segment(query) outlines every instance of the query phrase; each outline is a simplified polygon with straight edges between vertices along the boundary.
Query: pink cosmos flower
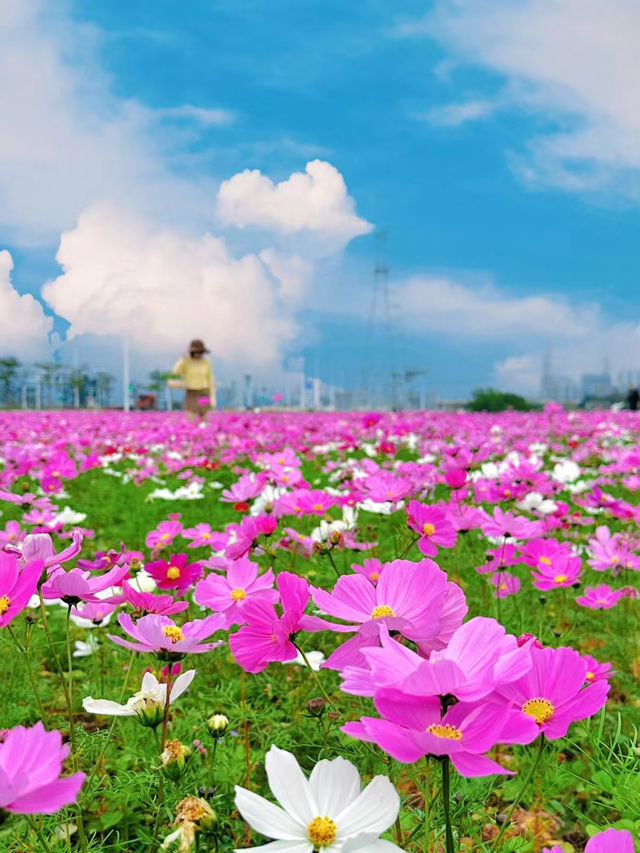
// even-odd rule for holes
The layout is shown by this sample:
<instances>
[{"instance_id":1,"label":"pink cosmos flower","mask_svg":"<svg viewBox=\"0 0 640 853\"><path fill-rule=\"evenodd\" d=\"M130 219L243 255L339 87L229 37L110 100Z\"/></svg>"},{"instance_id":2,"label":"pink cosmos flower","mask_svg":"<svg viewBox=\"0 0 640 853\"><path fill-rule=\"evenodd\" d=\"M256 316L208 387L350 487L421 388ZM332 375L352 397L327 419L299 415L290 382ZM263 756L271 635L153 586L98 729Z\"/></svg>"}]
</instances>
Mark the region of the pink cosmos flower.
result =
<instances>
[{"instance_id":1,"label":"pink cosmos flower","mask_svg":"<svg viewBox=\"0 0 640 853\"><path fill-rule=\"evenodd\" d=\"M25 537L22 547L22 559L26 562L39 559L43 560L44 568L60 567L61 563L71 560L80 553L83 535L78 529L74 529L72 536L72 543L60 552L56 553L51 536L46 533L29 534Z\"/></svg>"},{"instance_id":2,"label":"pink cosmos flower","mask_svg":"<svg viewBox=\"0 0 640 853\"><path fill-rule=\"evenodd\" d=\"M61 568L55 569L41 588L43 599L61 599L70 605L76 605L81 601L97 603L101 601L96 594L112 586L119 585L122 580L128 573L128 566L116 566L110 571L100 576L92 577L90 572L77 568L66 571Z\"/></svg>"},{"instance_id":3,"label":"pink cosmos flower","mask_svg":"<svg viewBox=\"0 0 640 853\"><path fill-rule=\"evenodd\" d=\"M258 496L263 490L266 484L268 477L267 473L261 472L257 474L251 473L242 475L239 480L228 489L223 490L220 497L220 501L232 503L246 502Z\"/></svg>"},{"instance_id":4,"label":"pink cosmos flower","mask_svg":"<svg viewBox=\"0 0 640 853\"><path fill-rule=\"evenodd\" d=\"M486 564L476 567L476 571L481 574L486 574L494 572L507 566L511 566L516 565L522 562L521 558L518 553L516 547L513 543L503 542L500 546L494 549L487 549L485 553Z\"/></svg>"},{"instance_id":5,"label":"pink cosmos flower","mask_svg":"<svg viewBox=\"0 0 640 853\"><path fill-rule=\"evenodd\" d=\"M367 578L372 584L376 585L384 568L388 564L382 564L380 560L376 558L368 558L370 559L365 559L362 565L355 563L350 566L357 573Z\"/></svg>"},{"instance_id":6,"label":"pink cosmos flower","mask_svg":"<svg viewBox=\"0 0 640 853\"><path fill-rule=\"evenodd\" d=\"M294 514L300 517L310 515L324 516L329 508L337 504L337 498L322 490L316 489L297 489L289 493L280 496L276 501L274 509L278 516L289 514Z\"/></svg>"},{"instance_id":7,"label":"pink cosmos flower","mask_svg":"<svg viewBox=\"0 0 640 853\"><path fill-rule=\"evenodd\" d=\"M154 550L156 550L170 546L176 537L181 535L183 528L181 522L177 520L162 521L155 530L149 532L146 537L145 542L146 546Z\"/></svg>"},{"instance_id":8,"label":"pink cosmos flower","mask_svg":"<svg viewBox=\"0 0 640 853\"><path fill-rule=\"evenodd\" d=\"M8 544L16 545L22 541L26 535L26 531L23 530L18 522L14 520L11 520L6 523L4 530L0 530L0 547L4 547Z\"/></svg>"},{"instance_id":9,"label":"pink cosmos flower","mask_svg":"<svg viewBox=\"0 0 640 853\"><path fill-rule=\"evenodd\" d=\"M200 642L224 627L224 617L220 614L214 614L201 620L193 620L178 627L168 616L153 614L145 615L135 623L127 613L121 613L117 619L123 630L133 638L135 642L110 634L109 638L118 644L131 650L142 652L154 652L162 659L177 660L190 653L203 653L219 646L222 641L206 643Z\"/></svg>"},{"instance_id":10,"label":"pink cosmos flower","mask_svg":"<svg viewBox=\"0 0 640 853\"><path fill-rule=\"evenodd\" d=\"M531 652L532 666L529 672L516 682L499 688L499 693L506 697L520 713L523 723L529 726L529 743L542 733L551 741L565 736L572 722L590 717L605 705L610 686L604 679L584 688L588 664L575 650L567 647L539 649L532 645Z\"/></svg>"},{"instance_id":11,"label":"pink cosmos flower","mask_svg":"<svg viewBox=\"0 0 640 853\"><path fill-rule=\"evenodd\" d=\"M83 619L97 627L107 623L111 615L117 608L118 604L106 601L85 603L81 610L77 607L72 608L71 614L72 618Z\"/></svg>"},{"instance_id":12,"label":"pink cosmos flower","mask_svg":"<svg viewBox=\"0 0 640 853\"><path fill-rule=\"evenodd\" d=\"M226 547L226 556L230 559L235 560L246 555L257 543L261 536L267 536L273 533L276 529L279 521L274 517L270 515L264 515L256 517L245 516L237 527L234 532L234 541L228 543Z\"/></svg>"},{"instance_id":13,"label":"pink cosmos flower","mask_svg":"<svg viewBox=\"0 0 640 853\"><path fill-rule=\"evenodd\" d=\"M306 618L304 613L310 597L310 587L305 579L288 572L281 572L276 581L280 597L282 612L280 616L272 603L262 600L249 601L244 606L242 615L247 624L229 638L231 650L238 664L246 671L251 673L262 672L271 661L285 662L296 658L298 651L292 640L293 635L306 627Z\"/></svg>"},{"instance_id":14,"label":"pink cosmos flower","mask_svg":"<svg viewBox=\"0 0 640 853\"><path fill-rule=\"evenodd\" d=\"M601 584L595 587L585 587L584 594L576 598L576 602L580 605L592 609L612 609L624 595L624 591L620 589L616 590L605 584Z\"/></svg>"},{"instance_id":15,"label":"pink cosmos flower","mask_svg":"<svg viewBox=\"0 0 640 853\"><path fill-rule=\"evenodd\" d=\"M483 523L487 520L488 516L485 510L479 507L463 505L458 505L450 514L450 519L456 529L459 533L464 533L471 530L481 528Z\"/></svg>"},{"instance_id":16,"label":"pink cosmos flower","mask_svg":"<svg viewBox=\"0 0 640 853\"><path fill-rule=\"evenodd\" d=\"M171 595L157 595L139 591L126 579L123 583L123 591L125 600L132 606L134 619L149 614L159 614L168 616L183 611L188 608L189 604L187 601L175 601Z\"/></svg>"},{"instance_id":17,"label":"pink cosmos flower","mask_svg":"<svg viewBox=\"0 0 640 853\"><path fill-rule=\"evenodd\" d=\"M62 745L61 732L55 731L46 732L41 721L30 728L19 726L9 730L0 746L0 809L20 814L52 814L75 801L86 776L81 772L61 779L62 766L69 752L69 745Z\"/></svg>"},{"instance_id":18,"label":"pink cosmos flower","mask_svg":"<svg viewBox=\"0 0 640 853\"><path fill-rule=\"evenodd\" d=\"M243 612L247 604L252 601L263 601L274 605L279 599L279 593L273 588L274 576L271 569L259 576L259 566L245 557L230 563L226 576L210 574L196 585L193 599L199 604L226 615L226 628L246 623Z\"/></svg>"},{"instance_id":19,"label":"pink cosmos flower","mask_svg":"<svg viewBox=\"0 0 640 853\"><path fill-rule=\"evenodd\" d=\"M0 551L0 628L7 625L26 607L29 600L36 590L39 579L43 570L43 560L35 560L28 563L21 568L21 562L17 556Z\"/></svg>"},{"instance_id":20,"label":"pink cosmos flower","mask_svg":"<svg viewBox=\"0 0 640 853\"><path fill-rule=\"evenodd\" d=\"M603 832L595 835L588 841L585 849L585 853L634 853L634 845L631 833L627 830L618 830L611 828ZM564 853L564 849L557 845L552 848L544 848L543 853Z\"/></svg>"},{"instance_id":21,"label":"pink cosmos flower","mask_svg":"<svg viewBox=\"0 0 640 853\"><path fill-rule=\"evenodd\" d=\"M172 554L168 560L158 560L147 563L145 567L147 571L155 581L158 589L177 589L180 594L202 577L202 566L198 563L187 563L187 554Z\"/></svg>"},{"instance_id":22,"label":"pink cosmos flower","mask_svg":"<svg viewBox=\"0 0 640 853\"><path fill-rule=\"evenodd\" d=\"M545 591L556 588L567 588L580 581L582 568L580 557L562 554L555 557L553 563L549 565L539 563L538 568L532 571L533 584L537 589Z\"/></svg>"},{"instance_id":23,"label":"pink cosmos flower","mask_svg":"<svg viewBox=\"0 0 640 853\"><path fill-rule=\"evenodd\" d=\"M536 538L526 543L521 551L522 561L529 566L543 569L554 564L561 555L572 555L571 546L567 543L560 543L556 539L548 538Z\"/></svg>"},{"instance_id":24,"label":"pink cosmos flower","mask_svg":"<svg viewBox=\"0 0 640 853\"><path fill-rule=\"evenodd\" d=\"M225 534L218 532L212 530L210 525L205 523L201 523L192 528L183 529L182 536L184 539L191 540L187 547L191 548L204 547L210 547L217 551L223 548L227 538Z\"/></svg>"},{"instance_id":25,"label":"pink cosmos flower","mask_svg":"<svg viewBox=\"0 0 640 853\"><path fill-rule=\"evenodd\" d=\"M539 534L541 528L539 521L531 521L522 516L517 516L512 513L503 511L498 507L494 507L493 516L483 524L482 530L485 535L496 538L511 538L523 540L533 538Z\"/></svg>"},{"instance_id":26,"label":"pink cosmos flower","mask_svg":"<svg viewBox=\"0 0 640 853\"><path fill-rule=\"evenodd\" d=\"M436 697L427 699L408 696L396 690L384 689L376 693L375 701L376 707L382 718L363 717L360 721L347 723L341 730L357 739L374 743L401 763L414 763L424 755L448 756L461 775L472 777L494 774L512 774L500 765L483 755L500 740L508 720L509 710L507 703L501 705L489 702L456 704L443 715L440 700Z\"/></svg>"},{"instance_id":27,"label":"pink cosmos flower","mask_svg":"<svg viewBox=\"0 0 640 853\"><path fill-rule=\"evenodd\" d=\"M408 638L418 643L422 649L440 647L445 643L459 624L442 625L446 599L451 587L460 588L447 580L446 574L431 560L424 559L417 563L405 560L397 560L387 564L375 588L363 575L347 575L340 577L331 593L321 589L314 589L312 594L315 605L324 613L350 623L346 625L335 623L316 617L310 617L308 630L331 630L341 632L353 632L360 626L375 622L385 623L389 629L398 631ZM467 610L463 605L460 622Z\"/></svg>"},{"instance_id":28,"label":"pink cosmos flower","mask_svg":"<svg viewBox=\"0 0 640 853\"><path fill-rule=\"evenodd\" d=\"M590 655L586 654L581 657L586 662L587 670L585 677L585 683L590 684L600 680L608 680L614 674L611 662L601 662L594 658Z\"/></svg>"},{"instance_id":29,"label":"pink cosmos flower","mask_svg":"<svg viewBox=\"0 0 640 853\"><path fill-rule=\"evenodd\" d=\"M484 698L502 685L516 681L531 669L531 655L529 646L519 646L516 636L507 634L504 627L492 618L475 617L458 628L453 634L446 647L440 651L433 651L427 660L415 659L416 666L413 672L402 671L395 664L396 672L393 686L405 693L424 697L453 695L460 700L470 702ZM379 649L365 649L363 653L371 665L374 683L385 683L384 672L380 672L380 664L386 665L388 674L392 673L394 666L384 660L385 652Z\"/></svg>"},{"instance_id":30,"label":"pink cosmos flower","mask_svg":"<svg viewBox=\"0 0 640 853\"><path fill-rule=\"evenodd\" d=\"M435 506L427 506L412 499L407 508L409 527L419 534L418 549L427 556L435 556L438 550L437 546L448 548L454 547L457 539L457 531L448 511L441 507Z\"/></svg>"},{"instance_id":31,"label":"pink cosmos flower","mask_svg":"<svg viewBox=\"0 0 640 853\"><path fill-rule=\"evenodd\" d=\"M494 573L491 579L491 583L496 588L493 594L495 598L507 598L508 596L517 594L520 589L520 579L514 575L503 571Z\"/></svg>"}]
</instances>

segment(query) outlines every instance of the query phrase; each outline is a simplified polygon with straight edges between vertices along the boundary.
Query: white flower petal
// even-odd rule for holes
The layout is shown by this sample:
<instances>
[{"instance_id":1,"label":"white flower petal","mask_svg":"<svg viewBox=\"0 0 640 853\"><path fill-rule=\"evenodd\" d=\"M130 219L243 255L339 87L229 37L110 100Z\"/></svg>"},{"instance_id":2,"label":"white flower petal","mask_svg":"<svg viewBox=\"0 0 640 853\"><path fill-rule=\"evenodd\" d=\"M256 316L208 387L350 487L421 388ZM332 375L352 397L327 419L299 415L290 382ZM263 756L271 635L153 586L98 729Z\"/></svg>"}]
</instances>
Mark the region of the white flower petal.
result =
<instances>
[{"instance_id":1,"label":"white flower petal","mask_svg":"<svg viewBox=\"0 0 640 853\"><path fill-rule=\"evenodd\" d=\"M196 674L196 670L192 669L181 674L176 678L171 690L170 697L170 703L172 703L187 690Z\"/></svg>"},{"instance_id":2,"label":"white flower petal","mask_svg":"<svg viewBox=\"0 0 640 853\"><path fill-rule=\"evenodd\" d=\"M247 848L236 848L234 853L244 853L245 850L256 851L260 853L313 853L313 846L310 842L290 841L279 840L255 847Z\"/></svg>"},{"instance_id":3,"label":"white flower petal","mask_svg":"<svg viewBox=\"0 0 640 853\"><path fill-rule=\"evenodd\" d=\"M350 836L365 832L377 835L384 831L394 822L400 807L400 799L395 789L388 778L384 776L376 776L353 803L346 807L343 812L334 819L337 824L341 837Z\"/></svg>"},{"instance_id":4,"label":"white flower petal","mask_svg":"<svg viewBox=\"0 0 640 853\"><path fill-rule=\"evenodd\" d=\"M236 785L235 804L244 819L258 832L268 837L298 842L308 839L307 825L302 825L282 809L258 795Z\"/></svg>"},{"instance_id":5,"label":"white flower petal","mask_svg":"<svg viewBox=\"0 0 640 853\"><path fill-rule=\"evenodd\" d=\"M367 834L361 834L353 838L347 840L341 850L341 853L401 853L401 848L394 844L388 841L375 838Z\"/></svg>"},{"instance_id":6,"label":"white flower petal","mask_svg":"<svg viewBox=\"0 0 640 853\"><path fill-rule=\"evenodd\" d=\"M103 715L126 716L133 716L136 712L112 700L97 700L87 696L82 703L84 710L90 713Z\"/></svg>"},{"instance_id":7,"label":"white flower petal","mask_svg":"<svg viewBox=\"0 0 640 853\"><path fill-rule=\"evenodd\" d=\"M274 796L286 811L306 828L313 819L319 814L317 805L314 801L309 784L293 754L272 746L266 756L265 763L269 785Z\"/></svg>"},{"instance_id":8,"label":"white flower petal","mask_svg":"<svg viewBox=\"0 0 640 853\"><path fill-rule=\"evenodd\" d=\"M309 781L313 795L317 803L319 815L333 817L343 812L347 806L356 800L361 791L361 780L357 769L351 762L339 757L333 760L321 760L315 766L310 776Z\"/></svg>"}]
</instances>

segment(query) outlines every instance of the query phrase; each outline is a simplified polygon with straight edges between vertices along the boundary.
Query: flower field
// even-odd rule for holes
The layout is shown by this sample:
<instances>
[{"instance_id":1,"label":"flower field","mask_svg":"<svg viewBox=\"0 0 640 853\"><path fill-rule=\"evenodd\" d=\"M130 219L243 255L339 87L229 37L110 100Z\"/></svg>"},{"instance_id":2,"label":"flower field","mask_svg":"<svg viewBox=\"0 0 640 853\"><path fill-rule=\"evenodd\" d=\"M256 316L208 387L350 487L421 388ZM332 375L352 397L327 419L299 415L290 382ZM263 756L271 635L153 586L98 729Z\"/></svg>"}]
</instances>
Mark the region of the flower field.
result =
<instances>
[{"instance_id":1,"label":"flower field","mask_svg":"<svg viewBox=\"0 0 640 853\"><path fill-rule=\"evenodd\" d=\"M0 742L0 849L16 853L264 850L273 853L357 853L485 851L489 853L633 853L640 837L640 601L640 425L634 412L567 412L552 404L541 413L486 415L434 413L221 413L196 426L177 413L0 413L0 627L3 731Z\"/></svg>"}]
</instances>

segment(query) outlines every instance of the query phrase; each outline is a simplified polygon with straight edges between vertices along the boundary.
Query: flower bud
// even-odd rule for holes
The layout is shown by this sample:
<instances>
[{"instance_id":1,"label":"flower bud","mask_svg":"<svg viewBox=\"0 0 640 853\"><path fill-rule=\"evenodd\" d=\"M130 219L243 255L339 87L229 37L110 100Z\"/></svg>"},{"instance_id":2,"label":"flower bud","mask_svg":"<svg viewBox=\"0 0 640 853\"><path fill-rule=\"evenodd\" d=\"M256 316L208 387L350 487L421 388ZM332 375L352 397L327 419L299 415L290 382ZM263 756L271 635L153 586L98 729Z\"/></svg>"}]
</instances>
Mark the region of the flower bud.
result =
<instances>
[{"instance_id":1,"label":"flower bud","mask_svg":"<svg viewBox=\"0 0 640 853\"><path fill-rule=\"evenodd\" d=\"M161 766L164 773L173 781L177 781L183 773L187 762L192 753L191 749L183 744L178 740L171 740L167 742L164 750L161 755Z\"/></svg>"},{"instance_id":2,"label":"flower bud","mask_svg":"<svg viewBox=\"0 0 640 853\"><path fill-rule=\"evenodd\" d=\"M154 729L163 721L164 713L164 704L153 700L151 697L142 697L137 702L135 706L136 715L139 721L143 726Z\"/></svg>"},{"instance_id":3,"label":"flower bud","mask_svg":"<svg viewBox=\"0 0 640 853\"><path fill-rule=\"evenodd\" d=\"M210 735L215 739L223 738L229 726L229 720L226 715L219 713L214 713L207 721L206 725Z\"/></svg>"},{"instance_id":4,"label":"flower bud","mask_svg":"<svg viewBox=\"0 0 640 853\"><path fill-rule=\"evenodd\" d=\"M320 717L323 713L325 709L326 703L325 699L321 697L317 697L308 701L306 708L309 713L310 714L315 717Z\"/></svg>"}]
</instances>

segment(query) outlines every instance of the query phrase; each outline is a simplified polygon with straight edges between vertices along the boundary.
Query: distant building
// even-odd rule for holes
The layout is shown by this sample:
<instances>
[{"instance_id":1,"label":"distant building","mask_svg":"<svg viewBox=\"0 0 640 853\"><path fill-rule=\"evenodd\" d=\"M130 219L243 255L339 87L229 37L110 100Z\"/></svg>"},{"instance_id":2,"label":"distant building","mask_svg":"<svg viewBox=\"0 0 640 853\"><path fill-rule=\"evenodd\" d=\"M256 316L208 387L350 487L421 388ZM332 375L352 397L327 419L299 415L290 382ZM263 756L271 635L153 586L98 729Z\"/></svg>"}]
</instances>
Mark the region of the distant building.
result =
<instances>
[{"instance_id":1,"label":"distant building","mask_svg":"<svg viewBox=\"0 0 640 853\"><path fill-rule=\"evenodd\" d=\"M581 377L580 389L582 399L593 398L605 398L610 396L616 392L612 384L610 375L607 371L601 374L583 374Z\"/></svg>"}]
</instances>

